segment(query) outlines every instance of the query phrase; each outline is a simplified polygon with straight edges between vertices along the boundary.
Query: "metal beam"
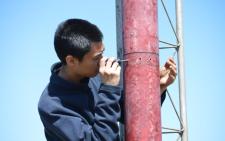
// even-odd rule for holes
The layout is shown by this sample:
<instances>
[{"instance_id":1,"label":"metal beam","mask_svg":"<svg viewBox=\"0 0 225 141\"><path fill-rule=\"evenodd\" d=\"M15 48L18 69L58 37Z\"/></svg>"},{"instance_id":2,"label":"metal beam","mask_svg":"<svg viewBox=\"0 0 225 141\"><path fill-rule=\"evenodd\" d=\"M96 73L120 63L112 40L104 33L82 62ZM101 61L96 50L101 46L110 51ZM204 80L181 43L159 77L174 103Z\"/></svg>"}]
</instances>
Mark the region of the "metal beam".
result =
<instances>
[{"instance_id":1,"label":"metal beam","mask_svg":"<svg viewBox=\"0 0 225 141\"><path fill-rule=\"evenodd\" d=\"M177 41L180 46L178 48L178 68L179 74L178 72L179 78L179 84L180 102L180 115L182 123L181 128L183 128L183 131L181 139L183 141L188 141L188 133L187 120L186 103L186 96L185 79L185 75L184 50L183 34L183 30L182 7L182 0L176 0L176 27L178 39L178 41Z\"/></svg>"}]
</instances>

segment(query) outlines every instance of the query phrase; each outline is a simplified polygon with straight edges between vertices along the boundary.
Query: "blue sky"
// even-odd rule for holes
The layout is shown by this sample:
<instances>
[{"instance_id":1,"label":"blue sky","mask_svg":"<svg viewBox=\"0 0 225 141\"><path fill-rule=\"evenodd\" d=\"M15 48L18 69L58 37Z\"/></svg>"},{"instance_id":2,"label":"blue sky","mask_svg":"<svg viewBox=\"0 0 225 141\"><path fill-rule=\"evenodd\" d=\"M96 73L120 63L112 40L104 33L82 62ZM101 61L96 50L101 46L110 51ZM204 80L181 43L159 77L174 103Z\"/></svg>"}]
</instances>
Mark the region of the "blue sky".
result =
<instances>
[{"instance_id":1,"label":"blue sky","mask_svg":"<svg viewBox=\"0 0 225 141\"><path fill-rule=\"evenodd\" d=\"M58 24L62 21L68 18L79 18L86 19L99 26L104 35L104 41L106 48L106 56L116 56L116 29L115 6L114 0L109 1L103 0L94 1L90 0L74 1L70 0L58 1L47 1L41 0L37 1L31 0L1 0L0 9L0 64L1 68L0 79L1 92L0 101L0 136L1 140L14 141L45 141L43 127L40 121L37 109L38 100L42 92L49 80L51 63L58 61L53 48L53 35ZM225 27L225 15L224 11L225 5L225 0L200 0L198 1L184 1L184 33L186 82L187 86L187 106L189 134L189 140L192 141L202 140L206 141L219 140L225 140L224 134L225 120L224 102L225 96L223 92L225 77L225 63L224 59L225 53L225 45L224 41ZM174 38L162 10L159 10L159 38L163 40L168 40L173 42ZM177 127L177 120L167 99L162 108L162 117L163 125ZM177 80L169 89L178 106L177 85ZM161 65L171 55L173 51L160 51ZM169 8L169 12L174 15L174 1L165 1ZM163 140L172 140L173 137L169 136L163 136ZM159 8L161 7L159 2Z\"/></svg>"}]
</instances>

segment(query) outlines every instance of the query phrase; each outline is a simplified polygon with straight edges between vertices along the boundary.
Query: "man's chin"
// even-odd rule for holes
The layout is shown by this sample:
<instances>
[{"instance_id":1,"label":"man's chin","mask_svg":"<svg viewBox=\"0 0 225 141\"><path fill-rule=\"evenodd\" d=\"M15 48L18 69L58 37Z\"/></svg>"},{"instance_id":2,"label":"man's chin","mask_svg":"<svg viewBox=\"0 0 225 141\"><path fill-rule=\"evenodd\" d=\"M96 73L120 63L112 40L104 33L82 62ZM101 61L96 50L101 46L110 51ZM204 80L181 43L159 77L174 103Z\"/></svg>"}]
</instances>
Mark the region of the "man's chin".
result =
<instances>
[{"instance_id":1,"label":"man's chin","mask_svg":"<svg viewBox=\"0 0 225 141\"><path fill-rule=\"evenodd\" d=\"M93 74L89 77L94 77L98 75L100 73L98 72L97 72Z\"/></svg>"}]
</instances>

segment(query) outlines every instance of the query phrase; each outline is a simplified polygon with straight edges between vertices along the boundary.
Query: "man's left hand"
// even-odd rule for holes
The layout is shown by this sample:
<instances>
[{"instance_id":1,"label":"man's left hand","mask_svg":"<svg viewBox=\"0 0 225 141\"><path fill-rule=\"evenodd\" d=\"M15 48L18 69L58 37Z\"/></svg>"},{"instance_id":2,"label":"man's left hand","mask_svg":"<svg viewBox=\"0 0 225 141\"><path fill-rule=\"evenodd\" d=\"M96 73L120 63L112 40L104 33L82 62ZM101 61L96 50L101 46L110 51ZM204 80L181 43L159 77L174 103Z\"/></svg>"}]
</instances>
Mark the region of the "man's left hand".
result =
<instances>
[{"instance_id":1,"label":"man's left hand","mask_svg":"<svg viewBox=\"0 0 225 141\"><path fill-rule=\"evenodd\" d=\"M169 58L165 64L160 70L160 89L161 95L167 88L167 87L175 81L177 73L176 68L176 64L174 60L172 59L174 58Z\"/></svg>"}]
</instances>

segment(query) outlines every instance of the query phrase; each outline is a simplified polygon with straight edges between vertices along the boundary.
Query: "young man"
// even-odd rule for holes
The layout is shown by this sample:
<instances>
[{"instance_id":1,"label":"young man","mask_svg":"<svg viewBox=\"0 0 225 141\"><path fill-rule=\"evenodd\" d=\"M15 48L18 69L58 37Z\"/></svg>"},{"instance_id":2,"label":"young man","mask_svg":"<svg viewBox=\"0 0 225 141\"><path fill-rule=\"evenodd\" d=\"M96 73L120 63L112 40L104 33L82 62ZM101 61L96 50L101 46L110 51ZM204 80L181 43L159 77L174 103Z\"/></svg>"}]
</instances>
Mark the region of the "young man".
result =
<instances>
[{"instance_id":1,"label":"young man","mask_svg":"<svg viewBox=\"0 0 225 141\"><path fill-rule=\"evenodd\" d=\"M48 141L77 141L81 140L86 141L115 141L119 140L119 129L117 123L120 119L121 113L120 101L121 97L121 88L118 86L120 78L120 72L121 68L115 58L107 58L103 57L104 47L102 40L103 36L98 27L84 20L78 19L69 19L60 24L55 34L54 44L57 55L61 62L54 64L51 70L52 74L48 85L45 89L40 99L38 107L39 113L45 129L45 134ZM176 66L172 59L169 59L164 67L161 71L161 78L160 82L161 86L161 91L164 91L168 85L174 81L176 74Z\"/></svg>"}]
</instances>

